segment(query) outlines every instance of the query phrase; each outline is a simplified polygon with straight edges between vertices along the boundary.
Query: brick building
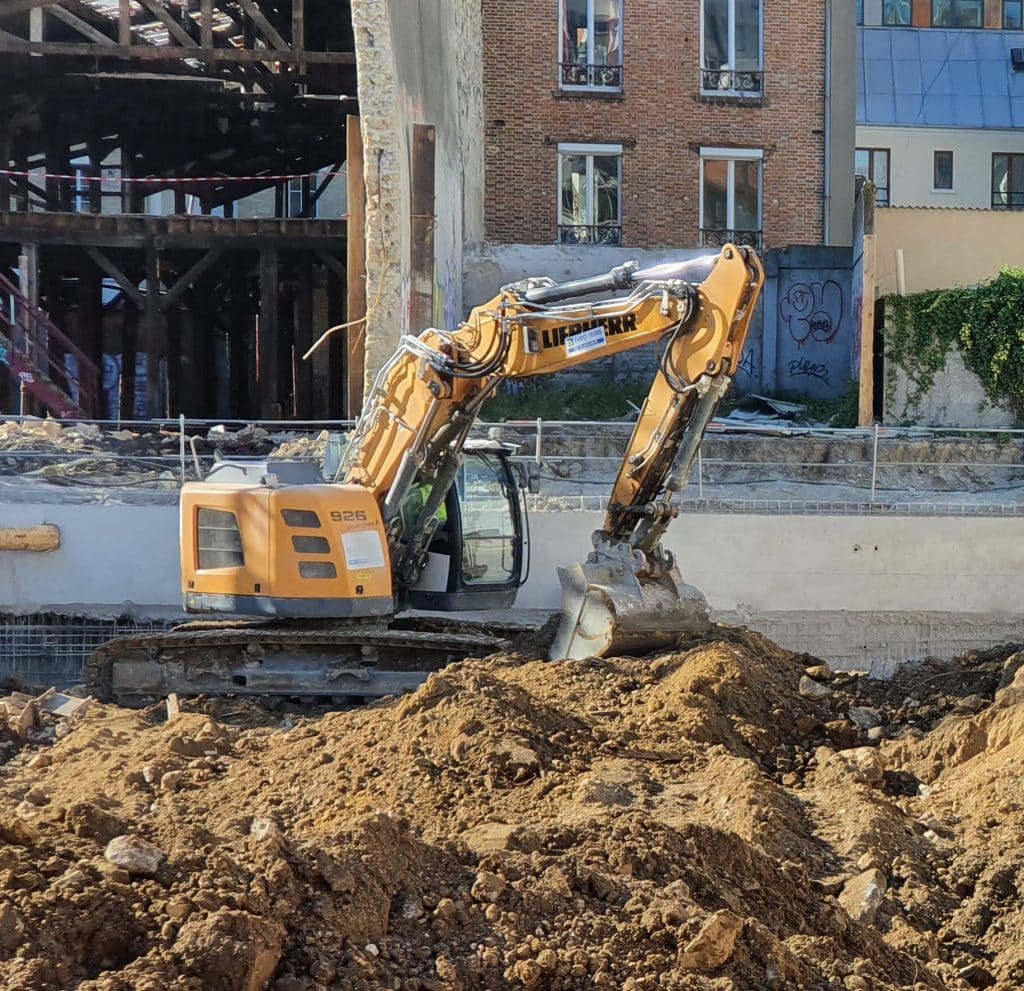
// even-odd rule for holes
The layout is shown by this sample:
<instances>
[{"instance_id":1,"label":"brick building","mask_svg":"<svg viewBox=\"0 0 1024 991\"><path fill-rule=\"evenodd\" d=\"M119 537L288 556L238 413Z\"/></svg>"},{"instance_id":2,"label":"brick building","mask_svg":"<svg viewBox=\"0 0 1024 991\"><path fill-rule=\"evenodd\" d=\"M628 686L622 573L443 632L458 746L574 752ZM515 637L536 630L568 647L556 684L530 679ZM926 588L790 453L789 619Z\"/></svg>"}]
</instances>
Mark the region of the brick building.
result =
<instances>
[{"instance_id":1,"label":"brick building","mask_svg":"<svg viewBox=\"0 0 1024 991\"><path fill-rule=\"evenodd\" d=\"M853 130L854 28L851 5L825 0L688 0L672 5L649 0L484 0L486 237L490 243L618 245L634 248L715 246L729 239L766 248L791 244L850 244L853 197Z\"/></svg>"}]
</instances>

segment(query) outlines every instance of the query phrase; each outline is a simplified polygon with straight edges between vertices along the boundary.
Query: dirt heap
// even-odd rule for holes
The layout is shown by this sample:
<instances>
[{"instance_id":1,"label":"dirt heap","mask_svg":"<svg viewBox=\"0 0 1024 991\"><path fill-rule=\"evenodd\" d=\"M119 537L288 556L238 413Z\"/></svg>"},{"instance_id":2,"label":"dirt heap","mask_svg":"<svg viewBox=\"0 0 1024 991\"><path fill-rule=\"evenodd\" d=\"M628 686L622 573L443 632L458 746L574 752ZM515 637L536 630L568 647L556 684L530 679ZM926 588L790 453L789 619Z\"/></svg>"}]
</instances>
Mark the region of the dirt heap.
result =
<instances>
[{"instance_id":1,"label":"dirt heap","mask_svg":"<svg viewBox=\"0 0 1024 991\"><path fill-rule=\"evenodd\" d=\"M8 989L78 988L82 991L388 989L776 989L1019 988L1023 985L1024 676L1006 652L920 668L888 686L829 669L751 634L720 630L714 640L657 658L549 664L514 655L452 665L411 695L358 710L302 718L228 700L174 717L95 706L80 726L50 747L25 746L0 772L0 982Z\"/></svg>"}]
</instances>

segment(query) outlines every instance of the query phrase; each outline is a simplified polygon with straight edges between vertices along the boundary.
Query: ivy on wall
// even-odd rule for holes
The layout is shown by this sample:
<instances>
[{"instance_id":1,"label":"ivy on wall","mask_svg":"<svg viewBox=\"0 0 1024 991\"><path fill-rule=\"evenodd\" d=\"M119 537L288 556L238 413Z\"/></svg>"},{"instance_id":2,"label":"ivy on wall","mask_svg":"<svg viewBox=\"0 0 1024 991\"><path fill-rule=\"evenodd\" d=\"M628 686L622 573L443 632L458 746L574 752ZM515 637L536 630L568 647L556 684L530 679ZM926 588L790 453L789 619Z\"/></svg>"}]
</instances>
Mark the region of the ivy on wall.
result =
<instances>
[{"instance_id":1,"label":"ivy on wall","mask_svg":"<svg viewBox=\"0 0 1024 991\"><path fill-rule=\"evenodd\" d=\"M967 368L977 375L990 402L1013 412L1019 419L1024 420L1024 268L1007 267L994 279L972 288L936 290L905 296L890 296L887 300L888 316L885 339L886 358L906 372L908 380L908 407L916 408L934 384L935 376L945 367L952 347L958 347Z\"/></svg>"}]
</instances>

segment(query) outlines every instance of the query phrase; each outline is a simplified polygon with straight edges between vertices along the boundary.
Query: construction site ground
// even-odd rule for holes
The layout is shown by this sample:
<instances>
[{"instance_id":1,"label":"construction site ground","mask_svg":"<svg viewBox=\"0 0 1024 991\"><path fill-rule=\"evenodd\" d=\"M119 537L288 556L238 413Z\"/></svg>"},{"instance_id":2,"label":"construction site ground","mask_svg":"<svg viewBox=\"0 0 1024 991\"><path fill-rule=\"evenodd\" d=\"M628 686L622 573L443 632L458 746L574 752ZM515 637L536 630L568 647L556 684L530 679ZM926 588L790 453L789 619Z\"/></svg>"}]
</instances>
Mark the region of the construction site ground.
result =
<instances>
[{"instance_id":1,"label":"construction site ground","mask_svg":"<svg viewBox=\"0 0 1024 991\"><path fill-rule=\"evenodd\" d=\"M1024 986L1024 792L1024 656L1011 648L904 668L888 683L828 668L739 629L719 628L708 639L648 658L544 663L547 629L525 636L510 653L449 666L412 694L344 712L232 699L188 701L137 712L94 703L81 721L4 734L0 790L0 985L12 991L160 991L164 989L469 991L473 989L847 989L1016 989Z\"/></svg>"}]
</instances>

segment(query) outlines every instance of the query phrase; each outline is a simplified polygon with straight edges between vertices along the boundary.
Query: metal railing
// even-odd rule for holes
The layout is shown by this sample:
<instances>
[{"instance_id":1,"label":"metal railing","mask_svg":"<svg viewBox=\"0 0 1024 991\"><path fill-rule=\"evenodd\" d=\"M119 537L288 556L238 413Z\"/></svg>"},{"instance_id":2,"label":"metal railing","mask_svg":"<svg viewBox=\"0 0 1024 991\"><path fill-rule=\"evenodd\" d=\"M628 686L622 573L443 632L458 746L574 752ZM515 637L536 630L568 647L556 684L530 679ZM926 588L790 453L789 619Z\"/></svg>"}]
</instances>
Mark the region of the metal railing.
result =
<instances>
[{"instance_id":1,"label":"metal railing","mask_svg":"<svg viewBox=\"0 0 1024 991\"><path fill-rule=\"evenodd\" d=\"M622 87L622 65L574 63L559 63L559 79L561 88L574 88L613 91L620 91Z\"/></svg>"},{"instance_id":2,"label":"metal railing","mask_svg":"<svg viewBox=\"0 0 1024 991\"><path fill-rule=\"evenodd\" d=\"M0 362L15 372L13 376L24 392L34 395L56 415L65 416L96 411L101 389L101 372L94 362L57 327L42 310L35 306L8 280L0 274L0 333L9 343L0 342Z\"/></svg>"},{"instance_id":3,"label":"metal railing","mask_svg":"<svg viewBox=\"0 0 1024 991\"><path fill-rule=\"evenodd\" d=\"M701 91L703 96L728 96L759 97L763 96L764 74L763 70L740 70L725 68L721 69L701 69Z\"/></svg>"},{"instance_id":4,"label":"metal railing","mask_svg":"<svg viewBox=\"0 0 1024 991\"><path fill-rule=\"evenodd\" d=\"M763 235L762 230L746 230L715 228L700 228L701 245L705 247L721 247L728 243L751 246L758 251L762 251Z\"/></svg>"},{"instance_id":5,"label":"metal railing","mask_svg":"<svg viewBox=\"0 0 1024 991\"><path fill-rule=\"evenodd\" d=\"M891 427L839 428L734 424L715 419L709 427L708 437L792 434L792 439L860 441L866 456L858 459L845 450L838 460L708 457L703 449L697 455L690 487L680 495L688 511L708 511L843 514L895 513L905 515L1024 515L1024 428L901 428ZM575 494L550 498L579 498L599 509L605 494L580 495L580 489L610 485L633 425L628 421L592 421L531 419L477 424L474 433L495 435L520 446L513 459L550 482L577 486ZM122 454L104 451L0 450L0 463L33 458L53 463L88 458L174 469L180 481L197 477L217 456L213 453L195 453L188 435L208 435L209 427L262 427L275 442L325 430L344 432L355 426L353 420L261 421L181 418L137 421L74 420L67 423L89 423L112 428L175 429L178 435L177 451L166 454ZM894 458L886 446L887 441L969 440L999 440L1005 460L962 457L952 460ZM929 476L944 470L976 473L989 479L1003 471L1012 477L1005 490L1019 492L1020 500L964 500L969 487L951 483L931 488L921 484L921 473ZM825 498L764 498L730 493L731 489L781 482L811 486L822 483L865 493L861 496ZM590 471L591 478L543 474L554 466L577 463ZM615 453L591 454L575 450L589 441L613 444ZM993 484L977 483L973 491L979 494L1002 491ZM759 473L759 477L730 478L741 473ZM227 443L224 452L231 457L232 443ZM29 417L4 417L9 420L33 420Z\"/></svg>"},{"instance_id":6,"label":"metal railing","mask_svg":"<svg viewBox=\"0 0 1024 991\"><path fill-rule=\"evenodd\" d=\"M568 225L560 224L558 229L559 233L559 244L592 244L613 245L617 246L622 244L622 227L608 224L598 225Z\"/></svg>"}]
</instances>

